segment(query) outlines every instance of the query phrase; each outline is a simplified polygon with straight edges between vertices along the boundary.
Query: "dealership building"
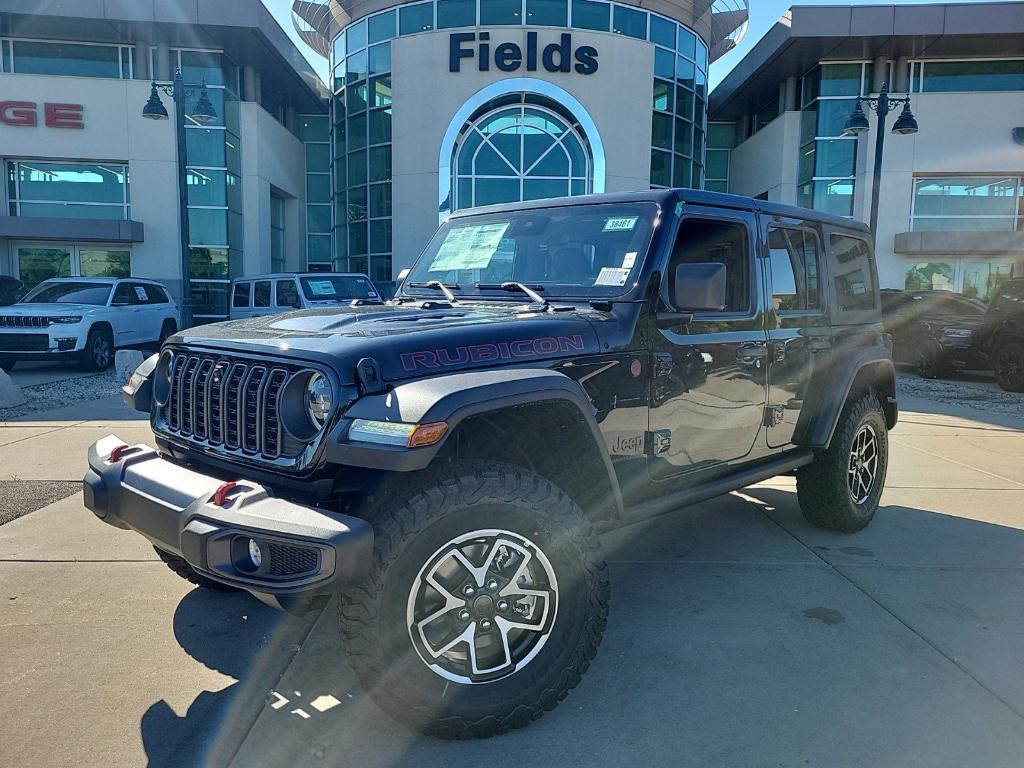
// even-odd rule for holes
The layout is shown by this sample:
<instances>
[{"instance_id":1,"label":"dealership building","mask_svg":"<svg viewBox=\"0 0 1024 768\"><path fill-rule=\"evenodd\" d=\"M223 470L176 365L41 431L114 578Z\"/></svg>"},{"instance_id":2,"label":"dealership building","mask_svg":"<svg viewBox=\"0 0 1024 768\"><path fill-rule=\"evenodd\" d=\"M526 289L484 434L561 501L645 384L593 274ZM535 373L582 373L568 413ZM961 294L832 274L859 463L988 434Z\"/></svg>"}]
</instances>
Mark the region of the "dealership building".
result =
<instances>
[{"instance_id":1,"label":"dealership building","mask_svg":"<svg viewBox=\"0 0 1024 768\"><path fill-rule=\"evenodd\" d=\"M739 194L810 207L869 222L878 121L866 104L869 129L859 136L843 134L859 96L876 97L885 82L894 97L908 98L919 129L908 136L891 132L903 108L899 103L887 119L881 169L876 246L881 286L895 288L956 290L985 299L1005 277L1024 274L1024 2L917 5L794 7L763 36L713 91L710 100L706 177L721 180L706 185Z\"/></svg>"},{"instance_id":2,"label":"dealership building","mask_svg":"<svg viewBox=\"0 0 1024 768\"><path fill-rule=\"evenodd\" d=\"M226 316L229 279L269 271L352 269L386 283L411 263L440 221L453 211L496 202L675 186L701 187L809 206L868 220L876 118L865 137L844 137L843 127L859 96L872 96L886 81L895 96L908 96L921 130L912 135L886 135L876 244L883 287L943 287L987 296L997 281L1024 268L1024 5L1015 2L948 5L795 7L759 41L709 97L707 67L733 48L746 29L746 0L416 0L295 0L294 27L324 59L325 84L259 0L94 0L42 4L29 16L22 0L0 0L0 161L6 182L0 190L0 271L32 284L54 275L123 275L155 278L192 303L197 323ZM184 286L174 123L143 118L152 82L167 83L179 67L186 85L185 116L190 286ZM204 93L216 116L213 123L200 119ZM157 92L173 118L173 100Z\"/></svg>"}]
</instances>

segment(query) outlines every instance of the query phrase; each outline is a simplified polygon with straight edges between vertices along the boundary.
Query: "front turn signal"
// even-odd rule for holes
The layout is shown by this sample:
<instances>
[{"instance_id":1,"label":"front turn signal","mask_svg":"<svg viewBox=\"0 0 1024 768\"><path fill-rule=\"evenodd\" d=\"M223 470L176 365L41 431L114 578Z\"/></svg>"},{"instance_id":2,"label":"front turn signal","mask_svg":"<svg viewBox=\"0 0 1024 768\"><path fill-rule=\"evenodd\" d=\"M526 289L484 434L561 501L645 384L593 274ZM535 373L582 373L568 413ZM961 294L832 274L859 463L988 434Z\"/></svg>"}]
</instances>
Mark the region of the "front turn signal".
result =
<instances>
[{"instance_id":1,"label":"front turn signal","mask_svg":"<svg viewBox=\"0 0 1024 768\"><path fill-rule=\"evenodd\" d=\"M409 437L407 445L411 448L427 446L434 444L441 440L448 430L448 425L445 421L425 424L417 425Z\"/></svg>"}]
</instances>

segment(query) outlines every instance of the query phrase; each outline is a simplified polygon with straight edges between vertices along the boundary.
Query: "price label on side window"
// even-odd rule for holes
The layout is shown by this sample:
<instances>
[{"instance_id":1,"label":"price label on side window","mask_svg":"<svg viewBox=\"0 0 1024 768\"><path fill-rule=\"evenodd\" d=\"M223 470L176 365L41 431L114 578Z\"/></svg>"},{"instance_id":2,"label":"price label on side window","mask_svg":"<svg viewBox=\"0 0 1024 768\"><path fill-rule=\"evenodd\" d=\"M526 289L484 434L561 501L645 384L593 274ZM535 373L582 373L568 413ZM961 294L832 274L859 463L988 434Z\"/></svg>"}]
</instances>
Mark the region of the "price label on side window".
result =
<instances>
[{"instance_id":1,"label":"price label on side window","mask_svg":"<svg viewBox=\"0 0 1024 768\"><path fill-rule=\"evenodd\" d=\"M637 215L630 217L609 217L604 224L603 231L607 232L624 231L632 231L634 228L638 219Z\"/></svg>"}]
</instances>

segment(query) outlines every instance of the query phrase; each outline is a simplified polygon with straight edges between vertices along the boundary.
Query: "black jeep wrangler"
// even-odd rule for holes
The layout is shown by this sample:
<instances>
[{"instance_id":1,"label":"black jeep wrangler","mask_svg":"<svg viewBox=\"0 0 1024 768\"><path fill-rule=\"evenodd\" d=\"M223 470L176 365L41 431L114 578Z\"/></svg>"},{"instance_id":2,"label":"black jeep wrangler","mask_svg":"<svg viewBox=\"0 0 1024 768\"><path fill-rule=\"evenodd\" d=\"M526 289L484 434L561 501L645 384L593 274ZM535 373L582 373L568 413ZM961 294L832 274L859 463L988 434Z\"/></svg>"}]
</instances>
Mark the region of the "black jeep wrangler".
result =
<instances>
[{"instance_id":1,"label":"black jeep wrangler","mask_svg":"<svg viewBox=\"0 0 1024 768\"><path fill-rule=\"evenodd\" d=\"M427 245L394 299L385 305L311 310L195 328L175 335L135 373L125 390L127 401L150 416L157 446L128 445L111 435L90 448L85 503L102 521L144 534L175 573L199 585L243 589L288 612L304 612L340 592L341 632L350 662L377 701L396 718L441 737L485 736L528 724L552 708L576 685L598 650L608 611L609 585L597 532L682 507L782 474L796 473L799 505L810 522L850 533L870 523L887 475L887 432L897 421L893 363L880 320L876 272L867 228L842 218L745 198L686 189L530 202L451 216Z\"/></svg>"}]
</instances>

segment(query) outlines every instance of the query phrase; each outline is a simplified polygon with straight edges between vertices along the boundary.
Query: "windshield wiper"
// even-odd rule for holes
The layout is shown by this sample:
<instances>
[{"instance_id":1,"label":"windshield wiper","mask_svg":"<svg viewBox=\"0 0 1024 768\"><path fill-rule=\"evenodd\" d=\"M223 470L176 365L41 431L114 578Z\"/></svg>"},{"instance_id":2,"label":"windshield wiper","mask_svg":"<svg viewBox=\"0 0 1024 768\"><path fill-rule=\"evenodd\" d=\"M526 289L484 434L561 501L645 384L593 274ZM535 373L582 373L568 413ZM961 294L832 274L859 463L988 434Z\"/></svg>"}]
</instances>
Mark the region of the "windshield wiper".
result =
<instances>
[{"instance_id":1,"label":"windshield wiper","mask_svg":"<svg viewBox=\"0 0 1024 768\"><path fill-rule=\"evenodd\" d=\"M498 284L477 283L475 286L477 290L501 290L509 292L520 292L525 294L535 303L540 305L546 309L550 306L548 301L538 291L544 290L542 285L528 285L518 282L511 281Z\"/></svg>"},{"instance_id":2,"label":"windshield wiper","mask_svg":"<svg viewBox=\"0 0 1024 768\"><path fill-rule=\"evenodd\" d=\"M442 292L450 303L455 304L459 303L452 289L457 290L461 290L460 284L445 284L437 280L433 280L423 283L409 283L409 287L414 288L424 288L438 290Z\"/></svg>"}]
</instances>

